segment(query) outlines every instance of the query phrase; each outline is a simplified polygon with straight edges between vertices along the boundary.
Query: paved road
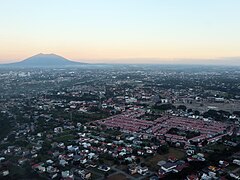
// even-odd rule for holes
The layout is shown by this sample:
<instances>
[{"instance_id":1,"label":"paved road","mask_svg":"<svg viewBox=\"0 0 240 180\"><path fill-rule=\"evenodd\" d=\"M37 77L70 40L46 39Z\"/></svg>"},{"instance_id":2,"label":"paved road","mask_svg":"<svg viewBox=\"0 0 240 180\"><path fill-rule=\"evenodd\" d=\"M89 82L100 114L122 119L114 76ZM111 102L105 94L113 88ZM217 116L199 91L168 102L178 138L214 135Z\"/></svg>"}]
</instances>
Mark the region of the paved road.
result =
<instances>
[{"instance_id":1,"label":"paved road","mask_svg":"<svg viewBox=\"0 0 240 180\"><path fill-rule=\"evenodd\" d=\"M104 180L105 178L104 177L104 173L100 173L89 168L88 168L85 170L92 172L90 173L95 174L99 176L101 178L96 179L99 180Z\"/></svg>"},{"instance_id":2,"label":"paved road","mask_svg":"<svg viewBox=\"0 0 240 180\"><path fill-rule=\"evenodd\" d=\"M125 172L119 169L114 166L111 168L117 172L114 173L110 175L112 176L113 175L120 174L118 173L124 174L127 178L128 179L133 180L137 179L131 176Z\"/></svg>"},{"instance_id":3,"label":"paved road","mask_svg":"<svg viewBox=\"0 0 240 180\"><path fill-rule=\"evenodd\" d=\"M237 168L231 172L236 173L240 171L240 167L238 168Z\"/></svg>"},{"instance_id":4,"label":"paved road","mask_svg":"<svg viewBox=\"0 0 240 180\"><path fill-rule=\"evenodd\" d=\"M137 178L136 178L121 170L117 168L115 167L117 166L113 166L112 169L116 171L115 173L111 174L112 175L110 176L115 175L120 173L125 175L127 179L132 180L141 180L146 179L147 176L150 176L154 174L153 172L150 172L150 174L146 176L141 176Z\"/></svg>"}]
</instances>

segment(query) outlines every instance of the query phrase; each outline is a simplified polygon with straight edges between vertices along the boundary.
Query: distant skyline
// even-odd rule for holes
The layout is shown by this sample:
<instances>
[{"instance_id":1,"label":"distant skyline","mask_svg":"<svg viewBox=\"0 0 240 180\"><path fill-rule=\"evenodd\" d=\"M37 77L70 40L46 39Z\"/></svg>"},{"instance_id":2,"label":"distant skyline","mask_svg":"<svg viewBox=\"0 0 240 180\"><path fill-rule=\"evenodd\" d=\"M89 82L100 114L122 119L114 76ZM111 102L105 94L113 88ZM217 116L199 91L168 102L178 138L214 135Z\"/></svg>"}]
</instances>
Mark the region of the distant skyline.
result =
<instances>
[{"instance_id":1,"label":"distant skyline","mask_svg":"<svg viewBox=\"0 0 240 180\"><path fill-rule=\"evenodd\" d=\"M189 0L123 0L119 1L109 0L73 0L69 1L61 0L43 0L39 1L25 0L12 0L0 2L0 63L16 62L22 60L39 53L52 53L60 55L72 60L90 63L163 63L216 64L236 64L240 65L240 41L240 25L239 21L240 17L240 1L236 0L203 0L199 1Z\"/></svg>"}]
</instances>

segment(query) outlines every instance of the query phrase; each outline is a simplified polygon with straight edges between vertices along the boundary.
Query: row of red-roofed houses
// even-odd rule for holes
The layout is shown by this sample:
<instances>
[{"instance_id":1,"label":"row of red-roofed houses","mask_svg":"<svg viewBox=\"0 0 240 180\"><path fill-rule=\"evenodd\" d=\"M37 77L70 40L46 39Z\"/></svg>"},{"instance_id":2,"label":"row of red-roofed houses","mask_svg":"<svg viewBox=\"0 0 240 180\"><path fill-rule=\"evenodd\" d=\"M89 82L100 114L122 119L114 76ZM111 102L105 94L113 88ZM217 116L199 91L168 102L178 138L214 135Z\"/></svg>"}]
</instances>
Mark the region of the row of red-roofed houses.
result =
<instances>
[{"instance_id":1,"label":"row of red-roofed houses","mask_svg":"<svg viewBox=\"0 0 240 180\"><path fill-rule=\"evenodd\" d=\"M141 133L145 132L147 134L151 134L158 137L165 137L165 139L174 142L180 142L188 144L192 141L195 142L200 142L207 139L210 142L214 142L222 138L226 134L231 134L231 130L234 130L231 128L226 132L228 125L223 123L214 121L210 122L206 122L202 120L200 120L178 117L166 116L159 118L154 121L150 121L138 119L135 118L137 113L128 112L123 114L114 116L112 117L97 121L100 124L106 125L109 128L119 128L125 132L132 132ZM171 128L177 128L181 130L200 132L202 134L199 136L197 136L190 139L186 139L185 137L177 135L167 134Z\"/></svg>"}]
</instances>

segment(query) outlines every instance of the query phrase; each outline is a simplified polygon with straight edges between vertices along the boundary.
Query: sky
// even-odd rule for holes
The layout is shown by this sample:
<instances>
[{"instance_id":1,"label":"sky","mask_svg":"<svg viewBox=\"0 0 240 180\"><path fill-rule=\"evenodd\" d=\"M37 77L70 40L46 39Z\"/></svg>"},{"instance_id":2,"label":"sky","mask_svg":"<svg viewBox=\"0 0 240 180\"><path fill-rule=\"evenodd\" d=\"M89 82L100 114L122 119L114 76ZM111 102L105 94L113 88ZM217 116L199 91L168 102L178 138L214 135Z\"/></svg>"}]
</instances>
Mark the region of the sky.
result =
<instances>
[{"instance_id":1,"label":"sky","mask_svg":"<svg viewBox=\"0 0 240 180\"><path fill-rule=\"evenodd\" d=\"M176 62L197 63L212 60L217 63L216 59L223 58L234 58L238 63L240 58L240 0L126 0L19 0L0 0L0 63L18 61L39 53L54 53L73 60L96 63L149 63Z\"/></svg>"}]
</instances>

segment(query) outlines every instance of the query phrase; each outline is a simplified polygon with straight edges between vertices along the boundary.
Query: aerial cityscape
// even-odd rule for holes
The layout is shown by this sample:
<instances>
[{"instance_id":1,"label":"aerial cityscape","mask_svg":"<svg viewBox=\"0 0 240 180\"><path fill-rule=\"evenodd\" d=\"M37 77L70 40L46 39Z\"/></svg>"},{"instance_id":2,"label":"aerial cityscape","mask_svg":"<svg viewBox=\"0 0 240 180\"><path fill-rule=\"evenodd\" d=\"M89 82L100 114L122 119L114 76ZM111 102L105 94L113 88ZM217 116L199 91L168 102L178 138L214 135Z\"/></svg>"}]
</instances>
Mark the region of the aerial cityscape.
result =
<instances>
[{"instance_id":1,"label":"aerial cityscape","mask_svg":"<svg viewBox=\"0 0 240 180\"><path fill-rule=\"evenodd\" d=\"M57 0L47 1L14 0L0 3L0 165L0 179L7 180L156 180L240 180L240 38L239 34L240 2L232 0L194 1L162 1L154 0L112 1L108 0L100 1L95 0L91 1L74 0L70 2Z\"/></svg>"}]
</instances>

